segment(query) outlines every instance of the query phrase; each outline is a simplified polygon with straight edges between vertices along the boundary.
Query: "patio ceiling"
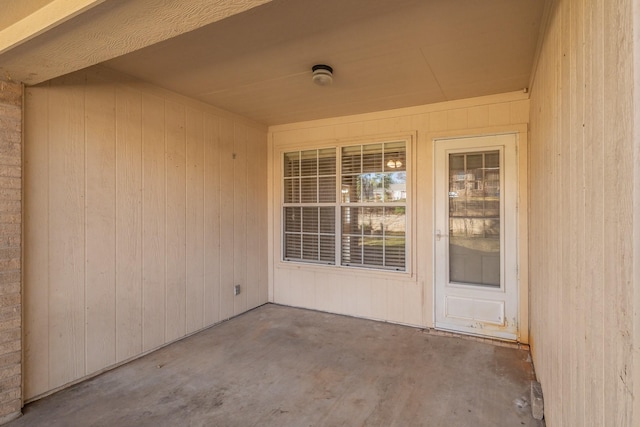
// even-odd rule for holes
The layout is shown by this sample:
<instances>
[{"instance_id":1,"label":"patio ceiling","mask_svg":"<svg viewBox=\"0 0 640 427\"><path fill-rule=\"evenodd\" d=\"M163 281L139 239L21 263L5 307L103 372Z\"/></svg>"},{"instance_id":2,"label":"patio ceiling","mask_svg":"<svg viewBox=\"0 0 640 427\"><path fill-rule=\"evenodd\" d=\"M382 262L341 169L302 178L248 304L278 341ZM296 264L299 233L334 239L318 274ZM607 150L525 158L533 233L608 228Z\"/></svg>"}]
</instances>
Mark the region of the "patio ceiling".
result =
<instances>
[{"instance_id":1,"label":"patio ceiling","mask_svg":"<svg viewBox=\"0 0 640 427\"><path fill-rule=\"evenodd\" d=\"M98 63L174 91L269 125L383 110L519 90L529 85L546 0L188 0L161 2L154 0L31 0L19 3L0 0L6 10L5 19L0 19L0 75L31 85ZM335 67L334 85L320 88L311 83L311 67L319 62Z\"/></svg>"},{"instance_id":2,"label":"patio ceiling","mask_svg":"<svg viewBox=\"0 0 640 427\"><path fill-rule=\"evenodd\" d=\"M268 3L196 30L106 62L107 66L155 84L269 125L390 109L519 90L528 87L545 2L540 0L275 0ZM334 85L319 88L311 83L311 67L319 62L334 67Z\"/></svg>"}]
</instances>

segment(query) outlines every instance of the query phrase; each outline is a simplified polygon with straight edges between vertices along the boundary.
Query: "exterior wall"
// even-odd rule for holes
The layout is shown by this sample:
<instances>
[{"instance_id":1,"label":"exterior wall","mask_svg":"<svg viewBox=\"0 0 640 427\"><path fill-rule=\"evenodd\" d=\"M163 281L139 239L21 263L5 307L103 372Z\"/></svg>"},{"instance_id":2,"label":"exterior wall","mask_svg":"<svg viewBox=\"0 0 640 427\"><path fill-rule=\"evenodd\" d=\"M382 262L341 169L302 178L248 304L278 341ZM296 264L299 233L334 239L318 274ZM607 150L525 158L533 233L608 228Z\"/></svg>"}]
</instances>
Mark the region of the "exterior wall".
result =
<instances>
[{"instance_id":1,"label":"exterior wall","mask_svg":"<svg viewBox=\"0 0 640 427\"><path fill-rule=\"evenodd\" d=\"M639 284L633 278L640 242L634 237L633 195L638 186L638 139L633 138L632 0L604 1L557 0L552 2L531 92L530 190L530 235L531 345L536 372L542 385L545 401L545 416L548 426L610 425L621 426L640 425L639 414L633 412L634 369L633 348L638 358L638 343L633 341L633 317L639 313L633 298Z\"/></svg>"},{"instance_id":2,"label":"exterior wall","mask_svg":"<svg viewBox=\"0 0 640 427\"><path fill-rule=\"evenodd\" d=\"M432 327L434 318L433 223L433 139L439 137L475 135L519 131L520 144L526 144L529 103L527 95L521 92L501 95L324 120L271 127L269 131L270 153L270 223L273 228L270 232L270 300L277 303L423 327ZM295 263L281 262L281 170L281 157L283 149L313 147L319 144L349 142L363 143L379 138L411 135L414 141L412 164L414 173L411 234L412 246L409 256L413 265L411 274ZM520 324L522 332L520 340L527 343L526 275L524 274ZM526 268L526 239L520 239L520 262L525 274ZM526 177L526 157L521 156L520 172ZM526 215L521 215L520 224L526 231ZM522 200L521 212L526 213L526 200ZM522 182L526 187L526 178Z\"/></svg>"},{"instance_id":3,"label":"exterior wall","mask_svg":"<svg viewBox=\"0 0 640 427\"><path fill-rule=\"evenodd\" d=\"M264 127L206 105L98 67L59 78L25 90L25 234L24 293L25 319L25 399L31 399L140 355L199 330L267 302L266 225L266 131ZM241 295L233 296L233 284L241 284Z\"/></svg>"},{"instance_id":4,"label":"exterior wall","mask_svg":"<svg viewBox=\"0 0 640 427\"><path fill-rule=\"evenodd\" d=\"M640 183L640 129L640 83L640 36L640 2L634 1L632 5L633 9L633 54L634 74L633 81L635 82L633 90L634 98L633 104L634 142L633 154L634 170L633 180L634 186L632 210L633 214L633 240L634 244L632 261L633 269L633 304L634 308L633 357L633 400L633 420L636 424L640 424L640 376Z\"/></svg>"},{"instance_id":5,"label":"exterior wall","mask_svg":"<svg viewBox=\"0 0 640 427\"><path fill-rule=\"evenodd\" d=\"M22 405L22 382L21 361L22 357L21 310L21 181L22 143L22 84L0 81L0 424L18 416Z\"/></svg>"}]
</instances>

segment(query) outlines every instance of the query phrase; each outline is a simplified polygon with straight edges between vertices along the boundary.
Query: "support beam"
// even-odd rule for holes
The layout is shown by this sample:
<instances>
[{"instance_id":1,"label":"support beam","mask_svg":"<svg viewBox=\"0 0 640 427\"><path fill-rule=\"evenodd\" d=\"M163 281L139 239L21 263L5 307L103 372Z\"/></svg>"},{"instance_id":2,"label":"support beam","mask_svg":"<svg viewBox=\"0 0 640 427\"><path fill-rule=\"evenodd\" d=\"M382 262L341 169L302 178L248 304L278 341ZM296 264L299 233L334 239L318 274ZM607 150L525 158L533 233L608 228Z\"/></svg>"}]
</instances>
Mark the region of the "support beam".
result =
<instances>
[{"instance_id":1,"label":"support beam","mask_svg":"<svg viewBox=\"0 0 640 427\"><path fill-rule=\"evenodd\" d=\"M41 9L0 31L0 77L33 85L108 60L213 23L271 1L271 0L171 0L159 2L155 0L56 0Z\"/></svg>"},{"instance_id":2,"label":"support beam","mask_svg":"<svg viewBox=\"0 0 640 427\"><path fill-rule=\"evenodd\" d=\"M33 13L5 28L0 31L0 55L30 40L63 23L97 5L104 2L106 0L55 0L50 3L35 11Z\"/></svg>"}]
</instances>

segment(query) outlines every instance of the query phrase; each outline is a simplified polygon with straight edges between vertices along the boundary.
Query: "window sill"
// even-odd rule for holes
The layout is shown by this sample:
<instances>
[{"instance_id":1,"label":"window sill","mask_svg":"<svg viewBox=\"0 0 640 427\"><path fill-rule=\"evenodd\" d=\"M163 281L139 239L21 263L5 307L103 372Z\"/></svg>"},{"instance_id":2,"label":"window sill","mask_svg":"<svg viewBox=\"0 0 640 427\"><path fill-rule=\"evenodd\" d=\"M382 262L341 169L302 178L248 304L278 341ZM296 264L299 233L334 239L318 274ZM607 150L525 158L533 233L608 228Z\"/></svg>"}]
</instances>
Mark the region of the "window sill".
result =
<instances>
[{"instance_id":1,"label":"window sill","mask_svg":"<svg viewBox=\"0 0 640 427\"><path fill-rule=\"evenodd\" d=\"M371 277L381 279L388 279L414 282L418 279L412 272L400 271L351 266L329 265L299 262L276 261L275 267L279 269L301 271L309 271L328 274L337 274L345 276Z\"/></svg>"}]
</instances>

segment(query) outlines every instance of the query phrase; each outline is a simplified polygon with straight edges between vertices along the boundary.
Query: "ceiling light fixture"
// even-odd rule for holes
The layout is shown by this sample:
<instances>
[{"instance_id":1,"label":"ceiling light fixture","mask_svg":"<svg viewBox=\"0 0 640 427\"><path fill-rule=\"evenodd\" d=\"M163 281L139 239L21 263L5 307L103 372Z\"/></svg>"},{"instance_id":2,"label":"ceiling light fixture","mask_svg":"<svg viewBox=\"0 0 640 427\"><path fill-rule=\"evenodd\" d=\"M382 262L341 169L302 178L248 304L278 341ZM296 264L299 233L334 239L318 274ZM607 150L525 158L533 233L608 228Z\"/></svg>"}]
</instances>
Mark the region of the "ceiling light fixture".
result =
<instances>
[{"instance_id":1,"label":"ceiling light fixture","mask_svg":"<svg viewBox=\"0 0 640 427\"><path fill-rule=\"evenodd\" d=\"M327 86L332 84L333 80L333 68L330 66L322 64L317 64L312 67L313 76L312 77L312 81L316 84L320 86Z\"/></svg>"}]
</instances>

